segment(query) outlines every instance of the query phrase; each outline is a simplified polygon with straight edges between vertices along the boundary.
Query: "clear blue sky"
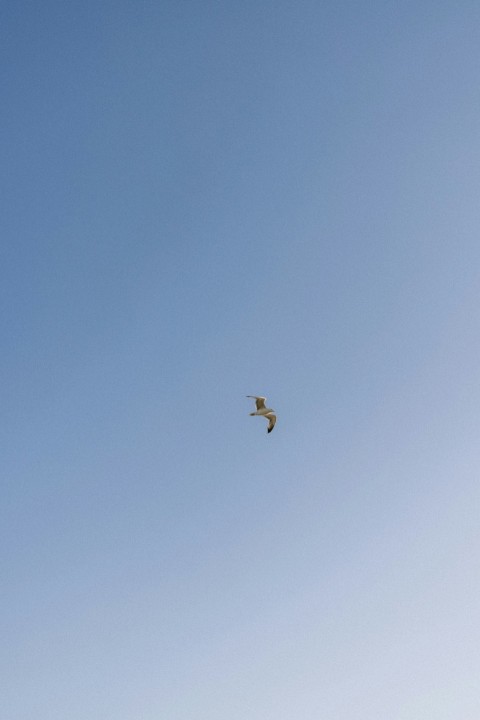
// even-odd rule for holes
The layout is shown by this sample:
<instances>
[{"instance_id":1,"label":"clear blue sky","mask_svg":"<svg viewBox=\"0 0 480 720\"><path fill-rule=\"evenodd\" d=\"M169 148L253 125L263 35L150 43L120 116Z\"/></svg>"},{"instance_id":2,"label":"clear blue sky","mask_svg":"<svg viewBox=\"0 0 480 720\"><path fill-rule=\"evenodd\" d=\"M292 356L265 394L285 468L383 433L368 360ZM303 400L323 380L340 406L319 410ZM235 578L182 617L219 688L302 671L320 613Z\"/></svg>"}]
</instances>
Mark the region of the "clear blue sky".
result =
<instances>
[{"instance_id":1,"label":"clear blue sky","mask_svg":"<svg viewBox=\"0 0 480 720\"><path fill-rule=\"evenodd\" d=\"M2 201L1 226L2 373L1 620L2 719L12 720L477 720L480 716L480 429L480 5L475 1L125 2L7 2L0 11L2 107ZM265 394L279 415L275 431L267 436L265 420L251 417L247 394Z\"/></svg>"}]
</instances>

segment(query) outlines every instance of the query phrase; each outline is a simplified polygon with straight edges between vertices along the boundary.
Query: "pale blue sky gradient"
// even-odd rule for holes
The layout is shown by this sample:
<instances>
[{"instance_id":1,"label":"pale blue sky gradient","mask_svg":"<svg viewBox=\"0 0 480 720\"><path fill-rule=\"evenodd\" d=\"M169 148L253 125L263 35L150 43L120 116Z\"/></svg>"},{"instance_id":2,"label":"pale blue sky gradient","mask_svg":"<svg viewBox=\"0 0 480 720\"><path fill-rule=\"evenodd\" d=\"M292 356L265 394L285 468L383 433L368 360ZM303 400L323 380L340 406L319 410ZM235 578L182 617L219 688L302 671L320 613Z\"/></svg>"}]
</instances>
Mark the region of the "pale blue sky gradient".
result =
<instances>
[{"instance_id":1,"label":"pale blue sky gradient","mask_svg":"<svg viewBox=\"0 0 480 720\"><path fill-rule=\"evenodd\" d=\"M477 2L30 2L3 2L1 11L2 155L1 283L2 325L1 676L0 716L9 720L472 720L480 718L480 283L480 7ZM265 420L251 417L247 394L265 394L279 415L275 431L267 436Z\"/></svg>"}]
</instances>

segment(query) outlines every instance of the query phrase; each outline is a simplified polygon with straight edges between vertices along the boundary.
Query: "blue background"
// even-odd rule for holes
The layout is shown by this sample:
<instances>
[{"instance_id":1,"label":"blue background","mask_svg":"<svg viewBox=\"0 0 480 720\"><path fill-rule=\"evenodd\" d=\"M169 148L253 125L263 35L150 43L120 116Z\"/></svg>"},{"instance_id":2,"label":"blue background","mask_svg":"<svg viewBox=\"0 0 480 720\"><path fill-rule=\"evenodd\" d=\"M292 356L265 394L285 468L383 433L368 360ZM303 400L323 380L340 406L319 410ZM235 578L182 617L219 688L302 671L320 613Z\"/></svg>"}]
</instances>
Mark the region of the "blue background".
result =
<instances>
[{"instance_id":1,"label":"blue background","mask_svg":"<svg viewBox=\"0 0 480 720\"><path fill-rule=\"evenodd\" d=\"M319 720L459 720L478 720L480 709L479 515L480 9L477 2L307 2L46 2L4 2L0 13L2 108L1 370L2 374L1 622L2 716L11 720ZM279 416L274 432L267 436L265 420L251 417L249 394L264 394Z\"/></svg>"}]
</instances>

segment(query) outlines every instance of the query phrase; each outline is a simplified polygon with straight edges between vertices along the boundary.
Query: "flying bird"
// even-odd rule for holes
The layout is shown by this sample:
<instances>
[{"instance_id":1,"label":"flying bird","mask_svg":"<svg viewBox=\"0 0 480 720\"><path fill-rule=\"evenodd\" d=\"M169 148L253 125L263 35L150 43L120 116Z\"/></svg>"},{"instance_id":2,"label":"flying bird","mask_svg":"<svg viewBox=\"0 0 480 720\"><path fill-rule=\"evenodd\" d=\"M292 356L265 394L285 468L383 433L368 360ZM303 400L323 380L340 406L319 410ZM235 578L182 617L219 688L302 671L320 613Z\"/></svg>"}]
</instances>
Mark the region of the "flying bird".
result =
<instances>
[{"instance_id":1,"label":"flying bird","mask_svg":"<svg viewBox=\"0 0 480 720\"><path fill-rule=\"evenodd\" d=\"M256 412L250 413L250 416L262 416L266 418L269 422L267 432L270 433L273 429L275 425L276 421L276 416L274 410L265 406L266 398L257 396L246 396L255 399L256 403Z\"/></svg>"}]
</instances>

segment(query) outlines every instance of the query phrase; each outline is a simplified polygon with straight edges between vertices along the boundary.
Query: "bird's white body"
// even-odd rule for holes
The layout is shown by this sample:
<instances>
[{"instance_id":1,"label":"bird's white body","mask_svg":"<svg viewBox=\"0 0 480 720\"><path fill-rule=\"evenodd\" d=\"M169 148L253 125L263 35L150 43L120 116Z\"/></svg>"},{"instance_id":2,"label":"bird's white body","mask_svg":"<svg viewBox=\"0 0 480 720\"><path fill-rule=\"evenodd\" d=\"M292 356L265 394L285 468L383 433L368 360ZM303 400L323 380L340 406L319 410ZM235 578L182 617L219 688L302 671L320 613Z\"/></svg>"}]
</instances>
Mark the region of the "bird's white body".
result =
<instances>
[{"instance_id":1,"label":"bird's white body","mask_svg":"<svg viewBox=\"0 0 480 720\"><path fill-rule=\"evenodd\" d=\"M251 413L250 412L250 416L261 416L266 417L269 421L267 432L270 433L275 425L276 421L276 416L274 410L265 406L266 397L257 396L246 396L252 398L256 400L256 411Z\"/></svg>"},{"instance_id":2,"label":"bird's white body","mask_svg":"<svg viewBox=\"0 0 480 720\"><path fill-rule=\"evenodd\" d=\"M268 408L264 408L259 410L258 410L255 412L250 413L251 416L265 416L269 414L270 413L274 412L272 409Z\"/></svg>"}]
</instances>

